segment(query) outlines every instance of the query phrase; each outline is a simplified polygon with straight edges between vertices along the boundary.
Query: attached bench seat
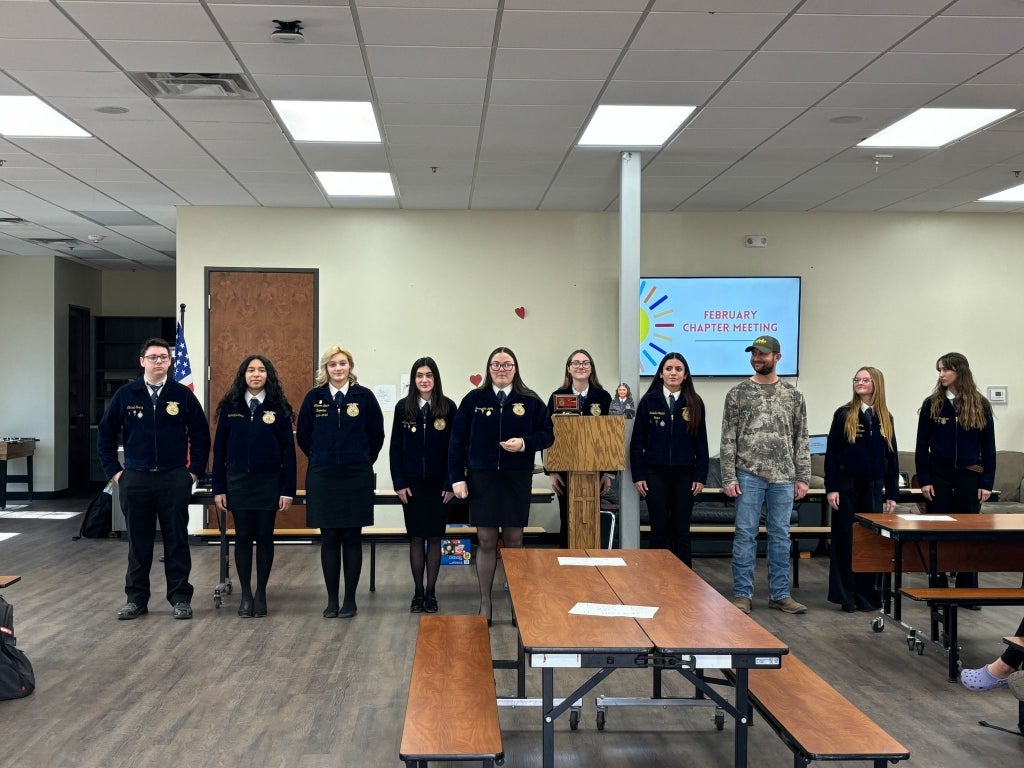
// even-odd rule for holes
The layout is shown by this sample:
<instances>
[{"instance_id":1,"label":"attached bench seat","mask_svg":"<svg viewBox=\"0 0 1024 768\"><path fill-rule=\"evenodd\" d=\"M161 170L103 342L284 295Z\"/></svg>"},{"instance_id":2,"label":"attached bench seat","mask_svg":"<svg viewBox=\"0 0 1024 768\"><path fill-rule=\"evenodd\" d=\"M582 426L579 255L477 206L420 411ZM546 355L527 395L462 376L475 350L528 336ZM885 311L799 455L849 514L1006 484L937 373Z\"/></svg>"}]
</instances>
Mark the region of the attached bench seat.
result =
<instances>
[{"instance_id":1,"label":"attached bench seat","mask_svg":"<svg viewBox=\"0 0 1024 768\"><path fill-rule=\"evenodd\" d=\"M791 653L783 657L781 669L753 669L749 670L749 693L752 706L758 710L793 753L795 768L802 768L813 761L871 761L876 768L882 768L887 763L909 759L909 751L805 664Z\"/></svg>"},{"instance_id":2,"label":"attached bench seat","mask_svg":"<svg viewBox=\"0 0 1024 768\"><path fill-rule=\"evenodd\" d=\"M960 666L959 655L957 617L959 605L1024 605L1024 587L1016 588L902 588L899 593L913 600L926 602L929 608L930 620L931 640L937 642L941 639L937 625L942 624L944 630L941 636L942 646L948 650L947 664L948 682L956 682Z\"/></svg>"},{"instance_id":3,"label":"attached bench seat","mask_svg":"<svg viewBox=\"0 0 1024 768\"><path fill-rule=\"evenodd\" d=\"M0 589L5 588L14 584L20 581L22 577L19 575L0 575Z\"/></svg>"},{"instance_id":4,"label":"attached bench seat","mask_svg":"<svg viewBox=\"0 0 1024 768\"><path fill-rule=\"evenodd\" d=\"M426 768L430 761L479 761L487 768L504 762L489 634L485 617L460 615L426 615L421 617L415 652L399 757L410 768Z\"/></svg>"}]
</instances>

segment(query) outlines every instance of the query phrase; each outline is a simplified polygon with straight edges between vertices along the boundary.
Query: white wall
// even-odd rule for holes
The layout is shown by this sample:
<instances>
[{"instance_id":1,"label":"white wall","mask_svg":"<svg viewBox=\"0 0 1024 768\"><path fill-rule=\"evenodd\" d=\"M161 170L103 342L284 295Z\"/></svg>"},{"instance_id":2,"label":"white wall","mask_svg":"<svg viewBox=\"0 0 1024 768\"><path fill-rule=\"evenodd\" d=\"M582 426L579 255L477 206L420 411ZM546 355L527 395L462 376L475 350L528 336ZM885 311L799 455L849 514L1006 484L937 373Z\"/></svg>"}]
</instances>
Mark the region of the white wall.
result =
<instances>
[{"instance_id":1,"label":"white wall","mask_svg":"<svg viewBox=\"0 0 1024 768\"><path fill-rule=\"evenodd\" d=\"M320 349L337 342L352 349L361 382L396 384L416 356L432 354L440 364L446 392L458 402L493 347L507 344L518 353L524 380L544 397L561 383L562 364L573 347L590 349L606 386L614 386L617 363L618 214L585 213L360 211L192 207L179 210L177 300L204 307L204 267L311 267L320 270ZM878 365L885 373L901 446L912 449L917 407L933 386L935 357L952 349L967 353L980 385L1008 384L1011 404L996 407L998 447L1024 449L1024 394L1012 345L1022 317L1015 287L1024 281L1024 267L1017 244L1024 235L1024 219L1010 215L814 214L648 214L643 217L641 272L655 275L796 274L804 277L800 389L807 395L811 430L825 431L835 407L849 398L851 374L862 364ZM712 453L718 444L723 394L736 380L701 380L696 383L708 406ZM192 313L188 341L194 369L205 360L205 340ZM760 233L770 238L767 249L745 249L742 237ZM376 468L384 486L388 477L386 450ZM206 382L196 381L197 395L203 400ZM524 321L513 313L518 306L527 308Z\"/></svg>"}]
</instances>

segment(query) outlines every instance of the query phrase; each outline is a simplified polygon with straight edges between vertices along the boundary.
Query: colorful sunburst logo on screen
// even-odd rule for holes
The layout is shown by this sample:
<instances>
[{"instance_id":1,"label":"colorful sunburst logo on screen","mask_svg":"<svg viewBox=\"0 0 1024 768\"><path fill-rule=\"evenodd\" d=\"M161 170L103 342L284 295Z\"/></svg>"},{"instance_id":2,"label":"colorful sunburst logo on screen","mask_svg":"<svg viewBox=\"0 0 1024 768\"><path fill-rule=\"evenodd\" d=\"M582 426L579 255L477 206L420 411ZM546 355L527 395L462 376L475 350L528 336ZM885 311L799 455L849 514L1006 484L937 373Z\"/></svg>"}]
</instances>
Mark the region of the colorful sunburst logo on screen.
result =
<instances>
[{"instance_id":1,"label":"colorful sunburst logo on screen","mask_svg":"<svg viewBox=\"0 0 1024 768\"><path fill-rule=\"evenodd\" d=\"M662 357L669 351L666 347L670 347L673 340L671 329L676 325L668 318L674 311L670 305L659 312L659 308L669 300L668 293L662 293L658 297L659 287L653 284L648 287L648 281L642 280L640 286L640 298L641 304L639 316L640 375L654 375Z\"/></svg>"}]
</instances>

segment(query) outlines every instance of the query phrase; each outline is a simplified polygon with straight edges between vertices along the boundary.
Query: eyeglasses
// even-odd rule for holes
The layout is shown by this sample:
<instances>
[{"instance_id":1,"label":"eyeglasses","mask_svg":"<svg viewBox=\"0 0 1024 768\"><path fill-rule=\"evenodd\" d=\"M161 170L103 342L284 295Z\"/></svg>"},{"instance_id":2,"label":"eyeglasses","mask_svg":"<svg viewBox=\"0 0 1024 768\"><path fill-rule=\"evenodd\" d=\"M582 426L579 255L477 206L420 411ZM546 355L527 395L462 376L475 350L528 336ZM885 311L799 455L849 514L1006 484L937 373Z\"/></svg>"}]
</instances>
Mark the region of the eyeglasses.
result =
<instances>
[{"instance_id":1,"label":"eyeglasses","mask_svg":"<svg viewBox=\"0 0 1024 768\"><path fill-rule=\"evenodd\" d=\"M167 362L170 360L170 356L164 354L162 355L148 355L144 356L144 359L152 363L163 362Z\"/></svg>"},{"instance_id":2,"label":"eyeglasses","mask_svg":"<svg viewBox=\"0 0 1024 768\"><path fill-rule=\"evenodd\" d=\"M490 369L495 371L502 370L507 371L512 370L516 365L512 362L492 362L488 365Z\"/></svg>"},{"instance_id":3,"label":"eyeglasses","mask_svg":"<svg viewBox=\"0 0 1024 768\"><path fill-rule=\"evenodd\" d=\"M569 366L576 369L583 369L591 367L591 362L583 360L585 361L571 361Z\"/></svg>"},{"instance_id":4,"label":"eyeglasses","mask_svg":"<svg viewBox=\"0 0 1024 768\"><path fill-rule=\"evenodd\" d=\"M856 378L856 377L851 380L855 384L868 384L872 383L872 378Z\"/></svg>"}]
</instances>

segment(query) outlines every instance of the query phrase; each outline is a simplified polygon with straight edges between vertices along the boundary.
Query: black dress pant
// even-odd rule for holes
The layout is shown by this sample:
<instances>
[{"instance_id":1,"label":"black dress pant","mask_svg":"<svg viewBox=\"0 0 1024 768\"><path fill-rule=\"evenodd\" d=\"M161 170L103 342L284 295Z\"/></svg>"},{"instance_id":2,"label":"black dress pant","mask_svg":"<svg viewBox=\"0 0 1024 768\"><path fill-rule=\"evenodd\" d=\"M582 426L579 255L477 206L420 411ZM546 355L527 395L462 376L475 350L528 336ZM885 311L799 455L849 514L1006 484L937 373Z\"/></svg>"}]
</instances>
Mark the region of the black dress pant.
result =
<instances>
[{"instance_id":1,"label":"black dress pant","mask_svg":"<svg viewBox=\"0 0 1024 768\"><path fill-rule=\"evenodd\" d=\"M157 522L159 520L164 547L164 567L167 585L166 597L171 606L180 601L191 602L194 587L188 582L191 566L191 558L187 538L188 506L191 495L192 478L187 469L181 468L157 471L124 470L119 482L119 494L126 521L129 549L129 558L125 590L128 601L146 607L150 597L150 572L152 564Z\"/></svg>"},{"instance_id":2,"label":"black dress pant","mask_svg":"<svg viewBox=\"0 0 1024 768\"><path fill-rule=\"evenodd\" d=\"M846 606L853 606L862 610L878 610L881 606L880 594L877 585L877 575L873 573L854 573L852 567L852 551L854 519L855 514L876 513L881 510L883 501L883 483L840 473L839 480L839 509L831 512L831 535L828 598L830 602Z\"/></svg>"},{"instance_id":3,"label":"black dress pant","mask_svg":"<svg viewBox=\"0 0 1024 768\"><path fill-rule=\"evenodd\" d=\"M926 510L928 514L978 514L982 508L978 497L981 474L962 468L937 470L933 466L933 479L934 497L932 501L926 501ZM978 586L978 573L967 572L955 574L956 586L962 588L974 588ZM948 578L944 572L930 575L929 586L943 588L948 587Z\"/></svg>"},{"instance_id":4,"label":"black dress pant","mask_svg":"<svg viewBox=\"0 0 1024 768\"><path fill-rule=\"evenodd\" d=\"M692 566L692 545L690 528L694 503L692 486L693 480L693 466L669 466L655 465L649 467L647 481L648 489L646 500L651 526L650 548L668 548L687 566Z\"/></svg>"}]
</instances>

